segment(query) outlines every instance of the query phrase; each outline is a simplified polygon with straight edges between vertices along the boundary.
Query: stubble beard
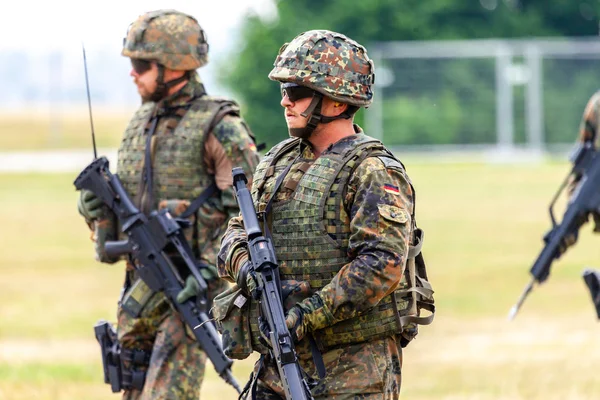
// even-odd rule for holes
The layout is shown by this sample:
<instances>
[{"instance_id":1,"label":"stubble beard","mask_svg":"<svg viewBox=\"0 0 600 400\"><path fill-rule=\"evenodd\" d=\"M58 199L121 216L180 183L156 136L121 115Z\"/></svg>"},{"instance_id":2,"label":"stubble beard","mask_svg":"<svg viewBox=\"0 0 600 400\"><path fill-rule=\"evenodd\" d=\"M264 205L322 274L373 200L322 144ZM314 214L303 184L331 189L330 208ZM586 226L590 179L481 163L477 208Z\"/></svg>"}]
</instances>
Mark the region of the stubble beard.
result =
<instances>
[{"instance_id":1,"label":"stubble beard","mask_svg":"<svg viewBox=\"0 0 600 400\"><path fill-rule=\"evenodd\" d=\"M311 136L312 132L307 132L306 126L302 128L288 128L289 136L292 137L300 138L306 140Z\"/></svg>"}]
</instances>

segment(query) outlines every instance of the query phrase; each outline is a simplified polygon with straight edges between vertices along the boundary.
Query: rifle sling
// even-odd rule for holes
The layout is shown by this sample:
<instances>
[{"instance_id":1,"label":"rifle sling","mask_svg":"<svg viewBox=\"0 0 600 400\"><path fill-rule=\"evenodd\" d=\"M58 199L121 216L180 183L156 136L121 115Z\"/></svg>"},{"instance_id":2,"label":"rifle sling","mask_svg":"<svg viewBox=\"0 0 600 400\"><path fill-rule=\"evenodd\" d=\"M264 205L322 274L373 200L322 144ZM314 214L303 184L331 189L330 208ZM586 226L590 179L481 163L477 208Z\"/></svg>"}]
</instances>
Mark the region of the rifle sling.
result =
<instances>
[{"instance_id":1,"label":"rifle sling","mask_svg":"<svg viewBox=\"0 0 600 400\"><path fill-rule=\"evenodd\" d=\"M216 182L213 181L206 189L204 189L200 195L194 199L187 209L181 214L177 218L188 219L191 215L195 214L198 209L212 196L216 193L219 192L219 188L217 187Z\"/></svg>"}]
</instances>

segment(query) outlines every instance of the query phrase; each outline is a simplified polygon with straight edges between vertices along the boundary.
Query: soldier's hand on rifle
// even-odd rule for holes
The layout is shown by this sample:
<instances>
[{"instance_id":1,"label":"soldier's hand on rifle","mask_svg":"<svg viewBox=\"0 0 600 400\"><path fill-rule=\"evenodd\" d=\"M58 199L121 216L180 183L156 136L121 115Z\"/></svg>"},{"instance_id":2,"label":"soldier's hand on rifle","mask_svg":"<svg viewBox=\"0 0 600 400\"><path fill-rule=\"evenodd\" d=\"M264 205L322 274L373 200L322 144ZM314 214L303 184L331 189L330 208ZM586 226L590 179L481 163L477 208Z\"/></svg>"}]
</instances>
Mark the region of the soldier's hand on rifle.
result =
<instances>
[{"instance_id":1,"label":"soldier's hand on rifle","mask_svg":"<svg viewBox=\"0 0 600 400\"><path fill-rule=\"evenodd\" d=\"M186 278L185 287L178 293L176 297L176 301L181 304L191 298L200 294L200 286L197 280L191 275Z\"/></svg>"},{"instance_id":2,"label":"soldier's hand on rifle","mask_svg":"<svg viewBox=\"0 0 600 400\"><path fill-rule=\"evenodd\" d=\"M558 256L560 256L565 253L567 249L576 243L578 236L578 232L576 232L565 236L564 238L560 243L558 250Z\"/></svg>"},{"instance_id":3,"label":"soldier's hand on rifle","mask_svg":"<svg viewBox=\"0 0 600 400\"><path fill-rule=\"evenodd\" d=\"M298 306L293 306L288 312L286 318L286 325L291 335L294 342L297 342L303 339L306 333L306 328L304 322L304 311Z\"/></svg>"},{"instance_id":4,"label":"soldier's hand on rifle","mask_svg":"<svg viewBox=\"0 0 600 400\"><path fill-rule=\"evenodd\" d=\"M101 217L103 213L103 203L101 199L97 197L94 193L89 190L84 189L81 190L77 205L79 213L87 220L90 221L95 220Z\"/></svg>"},{"instance_id":5,"label":"soldier's hand on rifle","mask_svg":"<svg viewBox=\"0 0 600 400\"><path fill-rule=\"evenodd\" d=\"M249 261L246 259L242 264L238 272L237 281L238 286L246 295L251 296L256 299L258 299L257 286L255 274Z\"/></svg>"},{"instance_id":6,"label":"soldier's hand on rifle","mask_svg":"<svg viewBox=\"0 0 600 400\"><path fill-rule=\"evenodd\" d=\"M576 229L575 229L564 236L563 240L561 240L559 245L557 257L559 257L566 252L567 249L572 246L576 243L578 238L579 228L583 225L588 222L589 218L589 214L586 214L579 217L576 221Z\"/></svg>"}]
</instances>

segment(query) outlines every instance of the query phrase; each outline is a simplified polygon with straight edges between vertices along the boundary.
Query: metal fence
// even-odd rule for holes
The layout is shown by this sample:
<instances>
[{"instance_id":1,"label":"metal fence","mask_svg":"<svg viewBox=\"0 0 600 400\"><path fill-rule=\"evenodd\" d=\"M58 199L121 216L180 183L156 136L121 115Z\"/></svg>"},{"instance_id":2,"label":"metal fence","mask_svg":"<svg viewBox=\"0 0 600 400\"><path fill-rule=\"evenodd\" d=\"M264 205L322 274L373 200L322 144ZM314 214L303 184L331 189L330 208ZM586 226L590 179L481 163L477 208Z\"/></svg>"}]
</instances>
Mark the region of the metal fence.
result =
<instances>
[{"instance_id":1,"label":"metal fence","mask_svg":"<svg viewBox=\"0 0 600 400\"><path fill-rule=\"evenodd\" d=\"M400 42L372 43L368 51L376 66L375 101L365 114L367 133L382 139L392 147L407 150L491 150L505 154L529 153L536 154L568 148L574 143L583 110L589 98L600 86L600 41L595 37L572 40L552 39Z\"/></svg>"}]
</instances>

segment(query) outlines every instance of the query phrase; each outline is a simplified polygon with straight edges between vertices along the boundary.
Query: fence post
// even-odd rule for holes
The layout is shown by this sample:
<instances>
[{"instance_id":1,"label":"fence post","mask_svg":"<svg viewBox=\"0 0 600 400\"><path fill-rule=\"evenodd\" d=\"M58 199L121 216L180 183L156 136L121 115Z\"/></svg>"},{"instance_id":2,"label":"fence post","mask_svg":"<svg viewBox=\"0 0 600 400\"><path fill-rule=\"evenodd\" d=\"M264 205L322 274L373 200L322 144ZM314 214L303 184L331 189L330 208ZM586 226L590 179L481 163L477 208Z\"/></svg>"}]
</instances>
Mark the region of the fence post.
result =
<instances>
[{"instance_id":1,"label":"fence post","mask_svg":"<svg viewBox=\"0 0 600 400\"><path fill-rule=\"evenodd\" d=\"M496 66L495 70L496 82L496 119L497 147L500 152L511 152L514 148L514 105L512 84L509 79L510 68L512 63L512 53L510 47L503 44L499 44L496 49Z\"/></svg>"},{"instance_id":2,"label":"fence post","mask_svg":"<svg viewBox=\"0 0 600 400\"><path fill-rule=\"evenodd\" d=\"M527 139L529 150L541 153L544 149L543 126L543 106L542 101L543 97L542 76L543 73L540 47L530 41L525 48L525 57L528 69L528 79L526 91L526 97L525 112L527 132Z\"/></svg>"}]
</instances>

